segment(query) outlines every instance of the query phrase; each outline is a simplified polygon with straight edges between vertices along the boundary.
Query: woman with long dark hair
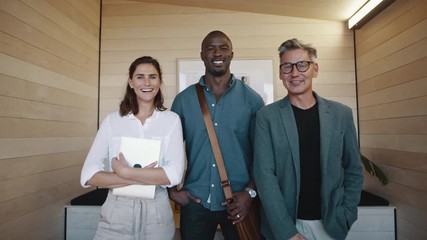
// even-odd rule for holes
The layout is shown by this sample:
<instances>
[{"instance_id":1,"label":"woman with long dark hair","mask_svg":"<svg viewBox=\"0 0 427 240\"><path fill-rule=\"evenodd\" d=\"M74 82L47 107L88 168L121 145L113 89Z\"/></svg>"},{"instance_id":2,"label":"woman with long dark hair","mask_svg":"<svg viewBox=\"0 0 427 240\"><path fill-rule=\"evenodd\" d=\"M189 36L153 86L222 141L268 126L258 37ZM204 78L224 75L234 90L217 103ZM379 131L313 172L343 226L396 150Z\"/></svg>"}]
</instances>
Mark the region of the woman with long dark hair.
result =
<instances>
[{"instance_id":1,"label":"woman with long dark hair","mask_svg":"<svg viewBox=\"0 0 427 240\"><path fill-rule=\"evenodd\" d=\"M145 56L135 60L129 67L129 76L125 96L121 102L119 111L110 113L103 121L85 161L81 174L81 183L83 187L94 186L104 188L110 188L107 198L101 209L101 217L96 234L94 239L144 239L157 240L173 239L175 228L172 212L166 188L174 186L180 183L184 169L184 156L183 139L180 118L173 112L166 110L163 104L164 100L161 90L162 80L162 73L159 63L151 57ZM113 151L115 140L121 137L127 137L157 140L161 140L160 160L142 168L136 168L128 165L122 153L118 154ZM111 189L135 184L144 185L156 185L155 195L153 199L115 195Z\"/></svg>"}]
</instances>

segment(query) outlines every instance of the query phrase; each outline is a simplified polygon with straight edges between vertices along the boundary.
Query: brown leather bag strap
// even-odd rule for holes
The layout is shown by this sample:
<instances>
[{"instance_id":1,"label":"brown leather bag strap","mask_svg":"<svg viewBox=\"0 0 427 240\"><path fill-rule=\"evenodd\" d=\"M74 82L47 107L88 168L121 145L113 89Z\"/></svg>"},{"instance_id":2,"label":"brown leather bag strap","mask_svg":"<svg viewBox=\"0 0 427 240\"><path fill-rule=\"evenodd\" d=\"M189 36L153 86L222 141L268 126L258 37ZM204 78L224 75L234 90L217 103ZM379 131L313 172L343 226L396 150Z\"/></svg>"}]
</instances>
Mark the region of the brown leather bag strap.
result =
<instances>
[{"instance_id":1,"label":"brown leather bag strap","mask_svg":"<svg viewBox=\"0 0 427 240\"><path fill-rule=\"evenodd\" d=\"M201 109L208 134L212 148L215 158L221 181L221 184L223 188L225 196L228 201L233 201L233 196L231 187L226 171L222 155L212 121L206 100L204 94L203 87L198 83L194 86L196 86L197 93Z\"/></svg>"}]
</instances>

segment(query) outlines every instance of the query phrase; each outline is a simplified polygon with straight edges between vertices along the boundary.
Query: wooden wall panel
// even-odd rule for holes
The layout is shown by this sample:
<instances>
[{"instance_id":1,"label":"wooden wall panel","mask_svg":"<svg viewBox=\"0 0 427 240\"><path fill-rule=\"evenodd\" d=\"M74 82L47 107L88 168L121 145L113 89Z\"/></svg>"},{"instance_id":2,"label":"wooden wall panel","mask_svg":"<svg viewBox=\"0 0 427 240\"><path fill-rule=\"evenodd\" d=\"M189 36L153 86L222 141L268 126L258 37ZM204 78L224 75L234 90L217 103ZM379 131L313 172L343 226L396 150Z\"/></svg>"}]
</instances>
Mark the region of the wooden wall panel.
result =
<instances>
[{"instance_id":1,"label":"wooden wall panel","mask_svg":"<svg viewBox=\"0 0 427 240\"><path fill-rule=\"evenodd\" d=\"M359 30L358 41L358 51L362 54L366 53L387 41L392 39L396 36L412 27L425 18L423 16L426 10L426 2L415 0L407 0L405 5L397 4L390 5L387 9L387 12L394 14L381 14L381 18L376 17L374 21L369 22L369 27L365 27ZM399 44L405 44L403 42Z\"/></svg>"},{"instance_id":2,"label":"wooden wall panel","mask_svg":"<svg viewBox=\"0 0 427 240\"><path fill-rule=\"evenodd\" d=\"M56 56L60 56L62 54L67 54L67 60L70 64L74 64L80 66L84 70L90 71L91 67L97 67L96 62L97 60L96 55L96 51L90 50L90 48L84 44L78 44L77 46L71 45L72 46L66 45L72 37L70 33L64 31L44 32L42 30L35 28L31 30L31 35L28 34L28 28L32 28L31 24L23 22L21 19L17 19L13 16L5 13L0 15L3 22L2 27L8 34L16 36L22 41L24 41L45 51ZM55 25L47 20L40 23L42 26L47 25ZM27 20L29 22L34 21L34 18L43 16L37 15L32 18ZM95 55L90 59L85 55L92 51L91 55ZM78 52L72 48L77 47L84 48ZM49 34L58 35L58 39L52 38Z\"/></svg>"},{"instance_id":3,"label":"wooden wall panel","mask_svg":"<svg viewBox=\"0 0 427 240\"><path fill-rule=\"evenodd\" d=\"M427 1L417 0L397 0L385 10L356 32L356 51L358 83L359 119L360 140L362 153L381 167L389 179L389 184L385 186L381 185L373 176L366 176L365 188L370 191L386 198L397 208L397 227L398 239L424 239L427 234L427 184L427 153L426 149L427 141L427 70L426 66L427 60Z\"/></svg>"},{"instance_id":4,"label":"wooden wall panel","mask_svg":"<svg viewBox=\"0 0 427 240\"><path fill-rule=\"evenodd\" d=\"M422 97L427 95L427 76L422 78L418 79L395 86L390 87L383 90L384 91L373 92L366 94L362 95L363 97L359 102L359 106L364 108L369 106L376 105L389 104L389 103L401 101L412 98L417 98Z\"/></svg>"},{"instance_id":5,"label":"wooden wall panel","mask_svg":"<svg viewBox=\"0 0 427 240\"><path fill-rule=\"evenodd\" d=\"M98 119L98 84L100 13L100 0L1 0L0 5L0 192L0 230L2 238L13 239L64 239L64 206L73 198L87 191L80 186L79 181L81 168L97 129Z\"/></svg>"},{"instance_id":6,"label":"wooden wall panel","mask_svg":"<svg viewBox=\"0 0 427 240\"><path fill-rule=\"evenodd\" d=\"M359 109L360 115L360 120L379 119L403 117L424 116L427 112L427 108L425 108L425 104L427 99L427 95L423 97L415 98L411 98L396 102L392 102L387 104L372 106L367 107Z\"/></svg>"},{"instance_id":7,"label":"wooden wall panel","mask_svg":"<svg viewBox=\"0 0 427 240\"><path fill-rule=\"evenodd\" d=\"M361 147L362 152L369 158L375 160L375 162L381 165L385 165L404 169L408 169L423 172L427 172L427 153L417 152L412 152L395 150L385 149L379 149L371 147Z\"/></svg>"},{"instance_id":8,"label":"wooden wall panel","mask_svg":"<svg viewBox=\"0 0 427 240\"><path fill-rule=\"evenodd\" d=\"M358 76L362 79L366 79L374 77L385 72L393 70L406 64L410 64L419 60L427 55L427 50L425 47L427 43L426 37L421 40L413 43L404 48L394 51L394 50L389 54L381 59L379 59L375 62L364 67L360 66L360 75L358 71Z\"/></svg>"},{"instance_id":9,"label":"wooden wall panel","mask_svg":"<svg viewBox=\"0 0 427 240\"><path fill-rule=\"evenodd\" d=\"M426 76L425 67L427 64L427 58L424 57L419 59L416 61L409 64L403 65L384 73L378 74L375 77L363 79L358 79L358 88L360 95L377 92L382 89L388 88L392 86L397 86L401 84L421 78Z\"/></svg>"},{"instance_id":10,"label":"wooden wall panel","mask_svg":"<svg viewBox=\"0 0 427 240\"><path fill-rule=\"evenodd\" d=\"M3 181L0 184L0 189L3 194L0 197L0 202L6 202L21 197L25 197L30 194L45 190L50 189L56 186L66 184L72 182L76 180L76 173L80 173L82 166L78 165L65 168L44 172L38 174L20 177L21 178L15 178ZM20 211L26 211L25 207L21 207ZM15 213L15 210L12 211Z\"/></svg>"},{"instance_id":11,"label":"wooden wall panel","mask_svg":"<svg viewBox=\"0 0 427 240\"><path fill-rule=\"evenodd\" d=\"M59 89L65 90L69 92L73 93L77 95L81 95L92 98L96 101L97 94L97 88L93 82L93 86L82 82L77 79L65 75L61 72L57 72L54 70L49 70L36 64L30 63L24 60L0 53L0 70L1 74L6 76L18 78L23 80ZM91 79L97 79L96 74L93 74L94 77ZM92 70L97 72L97 69Z\"/></svg>"},{"instance_id":12,"label":"wooden wall panel","mask_svg":"<svg viewBox=\"0 0 427 240\"><path fill-rule=\"evenodd\" d=\"M73 151L49 154L24 157L10 158L1 160L2 166L0 169L0 180L4 181L21 177L29 176L33 175L42 174L46 172L58 170L65 168L74 167L79 165L81 166L87 154L87 149L80 151Z\"/></svg>"},{"instance_id":13,"label":"wooden wall panel","mask_svg":"<svg viewBox=\"0 0 427 240\"><path fill-rule=\"evenodd\" d=\"M427 134L427 128L419 128L427 123L427 116L412 116L414 117L397 118L375 119L371 119L363 121L360 124L361 127L363 127L364 131L368 132L371 134L390 134L394 135L397 134L404 135L402 134L416 135L420 134L425 135Z\"/></svg>"},{"instance_id":14,"label":"wooden wall panel","mask_svg":"<svg viewBox=\"0 0 427 240\"><path fill-rule=\"evenodd\" d=\"M2 219L7 219L0 226L0 232L12 240L31 239L63 239L64 233L64 203L77 196L75 192L81 192L81 186L73 180L73 183L59 185L55 188L47 191L42 191L31 195L29 199L19 198L1 205L0 210L1 214L8 214L2 216ZM26 211L16 211L14 212L7 209L16 209L21 207L22 205ZM55 196L55 200L52 200L51 196ZM58 236L61 238L56 238L53 236ZM51 226L48 228L45 226Z\"/></svg>"}]
</instances>

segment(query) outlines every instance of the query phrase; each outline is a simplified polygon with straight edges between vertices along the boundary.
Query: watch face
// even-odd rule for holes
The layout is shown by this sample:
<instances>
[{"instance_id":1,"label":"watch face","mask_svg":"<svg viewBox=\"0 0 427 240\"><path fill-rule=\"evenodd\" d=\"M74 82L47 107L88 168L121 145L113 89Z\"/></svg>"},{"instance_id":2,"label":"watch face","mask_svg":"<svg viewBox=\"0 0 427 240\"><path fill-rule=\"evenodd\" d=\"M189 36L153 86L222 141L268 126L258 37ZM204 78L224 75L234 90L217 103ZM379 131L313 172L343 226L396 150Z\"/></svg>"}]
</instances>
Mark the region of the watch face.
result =
<instances>
[{"instance_id":1,"label":"watch face","mask_svg":"<svg viewBox=\"0 0 427 240\"><path fill-rule=\"evenodd\" d=\"M251 189L249 192L249 193L251 197L251 198L255 198L257 193L256 192L256 191Z\"/></svg>"}]
</instances>

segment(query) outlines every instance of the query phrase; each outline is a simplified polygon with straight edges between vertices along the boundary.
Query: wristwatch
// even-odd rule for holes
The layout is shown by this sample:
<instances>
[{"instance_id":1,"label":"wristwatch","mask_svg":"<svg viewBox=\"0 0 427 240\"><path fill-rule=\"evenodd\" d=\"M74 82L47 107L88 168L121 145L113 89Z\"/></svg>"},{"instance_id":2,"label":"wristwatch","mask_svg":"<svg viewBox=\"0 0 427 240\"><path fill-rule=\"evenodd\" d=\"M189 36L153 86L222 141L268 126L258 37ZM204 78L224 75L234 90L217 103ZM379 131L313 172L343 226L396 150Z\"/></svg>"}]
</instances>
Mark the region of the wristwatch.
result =
<instances>
[{"instance_id":1,"label":"wristwatch","mask_svg":"<svg viewBox=\"0 0 427 240\"><path fill-rule=\"evenodd\" d=\"M255 190L248 187L245 188L245 189L249 194L251 198L255 198L257 196L257 192Z\"/></svg>"}]
</instances>

